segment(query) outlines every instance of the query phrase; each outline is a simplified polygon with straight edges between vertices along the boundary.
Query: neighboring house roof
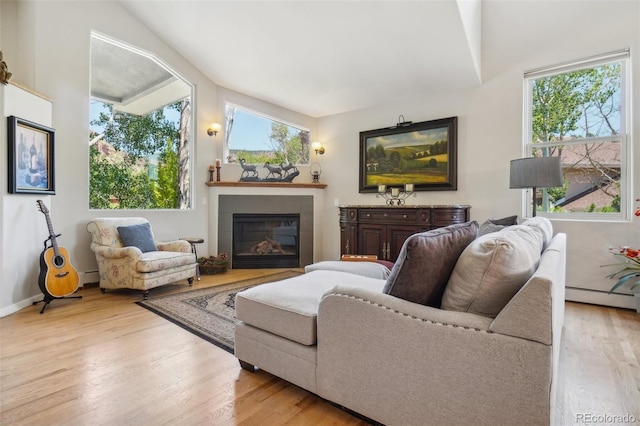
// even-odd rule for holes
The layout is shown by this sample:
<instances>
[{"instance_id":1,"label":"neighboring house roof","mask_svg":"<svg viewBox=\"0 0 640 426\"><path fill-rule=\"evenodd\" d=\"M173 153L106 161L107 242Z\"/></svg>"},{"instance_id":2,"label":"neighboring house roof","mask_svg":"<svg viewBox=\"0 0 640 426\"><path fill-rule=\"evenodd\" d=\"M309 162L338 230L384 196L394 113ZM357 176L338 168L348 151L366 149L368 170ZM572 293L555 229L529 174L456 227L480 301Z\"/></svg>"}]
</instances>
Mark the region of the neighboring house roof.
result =
<instances>
[{"instance_id":1,"label":"neighboring house roof","mask_svg":"<svg viewBox=\"0 0 640 426\"><path fill-rule=\"evenodd\" d=\"M588 156L595 160L601 165L610 168L620 168L620 142L602 142L600 143L572 144L563 146L562 151L562 159L563 167L574 165L574 167L587 168L594 166L588 160Z\"/></svg>"},{"instance_id":2,"label":"neighboring house roof","mask_svg":"<svg viewBox=\"0 0 640 426\"><path fill-rule=\"evenodd\" d=\"M566 198L557 200L556 204L568 211L586 211L592 204L600 208L611 204L613 195L619 195L619 189L603 176L605 174L613 179L619 179L621 166L620 157L620 142L602 142L600 143L569 144L562 147L561 158L565 176L569 178L569 185ZM603 184L607 184L606 193L600 189ZM580 180L579 175L585 176ZM555 156L559 155L556 150Z\"/></svg>"}]
</instances>

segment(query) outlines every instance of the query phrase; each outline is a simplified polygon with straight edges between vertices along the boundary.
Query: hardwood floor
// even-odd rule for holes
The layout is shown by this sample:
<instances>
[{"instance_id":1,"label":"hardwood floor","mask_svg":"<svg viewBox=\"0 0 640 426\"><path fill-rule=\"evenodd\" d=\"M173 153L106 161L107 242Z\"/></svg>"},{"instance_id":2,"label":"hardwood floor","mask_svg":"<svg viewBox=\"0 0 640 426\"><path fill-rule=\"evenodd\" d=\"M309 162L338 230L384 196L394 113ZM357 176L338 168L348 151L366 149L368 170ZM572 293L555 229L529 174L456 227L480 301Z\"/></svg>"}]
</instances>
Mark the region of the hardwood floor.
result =
<instances>
[{"instance_id":1,"label":"hardwood floor","mask_svg":"<svg viewBox=\"0 0 640 426\"><path fill-rule=\"evenodd\" d=\"M54 300L42 316L38 313L41 305L29 307L0 320L0 425L194 425L198 424L217 425L361 425L367 424L312 394L262 371L252 374L242 370L234 356L133 303L141 298L141 293L134 291L111 291L101 295L97 287L88 287L80 291L83 300ZM632 311L571 303L567 303L556 411L559 425L607 423L588 420L588 416L633 416L640 424L640 316ZM232 270L222 275L204 276L192 288L206 287L279 271L271 270ZM151 296L187 290L187 285L172 285L153 290Z\"/></svg>"}]
</instances>

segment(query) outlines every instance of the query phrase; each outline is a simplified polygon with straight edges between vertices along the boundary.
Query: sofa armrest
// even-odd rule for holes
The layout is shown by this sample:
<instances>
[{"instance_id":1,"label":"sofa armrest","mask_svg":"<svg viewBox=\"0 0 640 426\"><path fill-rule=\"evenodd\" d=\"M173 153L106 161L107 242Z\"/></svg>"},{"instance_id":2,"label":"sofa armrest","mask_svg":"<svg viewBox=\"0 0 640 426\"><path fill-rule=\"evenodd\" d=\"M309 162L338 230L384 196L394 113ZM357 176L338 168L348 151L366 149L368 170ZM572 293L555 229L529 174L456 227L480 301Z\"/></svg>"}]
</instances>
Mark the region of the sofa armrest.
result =
<instances>
[{"instance_id":1,"label":"sofa armrest","mask_svg":"<svg viewBox=\"0 0 640 426\"><path fill-rule=\"evenodd\" d=\"M160 242L156 242L156 247L157 245L158 250L162 251L175 252L180 252L187 253L191 252L191 244L185 240L174 240L176 241Z\"/></svg>"},{"instance_id":2,"label":"sofa armrest","mask_svg":"<svg viewBox=\"0 0 640 426\"><path fill-rule=\"evenodd\" d=\"M134 260L138 260L142 255L141 250L136 247L115 247L100 245L92 242L90 247L93 252L97 255L103 256L104 258L113 259L124 258L128 257Z\"/></svg>"}]
</instances>

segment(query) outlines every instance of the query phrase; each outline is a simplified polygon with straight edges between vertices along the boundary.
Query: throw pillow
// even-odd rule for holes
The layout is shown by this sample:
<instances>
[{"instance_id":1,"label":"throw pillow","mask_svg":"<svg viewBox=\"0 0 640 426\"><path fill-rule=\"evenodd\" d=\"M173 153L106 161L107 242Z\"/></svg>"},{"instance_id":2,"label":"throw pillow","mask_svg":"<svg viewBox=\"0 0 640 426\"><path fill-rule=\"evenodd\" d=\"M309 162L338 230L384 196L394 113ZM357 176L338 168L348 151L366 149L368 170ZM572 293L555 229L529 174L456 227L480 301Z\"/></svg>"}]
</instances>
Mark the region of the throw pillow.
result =
<instances>
[{"instance_id":1,"label":"throw pillow","mask_svg":"<svg viewBox=\"0 0 640 426\"><path fill-rule=\"evenodd\" d=\"M544 237L542 231L536 227L521 225L515 225L498 232L484 235L477 238L461 254L445 289L442 301L442 309L468 312L494 318L535 272L541 255Z\"/></svg>"},{"instance_id":2,"label":"throw pillow","mask_svg":"<svg viewBox=\"0 0 640 426\"><path fill-rule=\"evenodd\" d=\"M120 226L117 229L124 246L131 246L139 248L143 252L157 251L157 249L149 223L136 224L138 225Z\"/></svg>"},{"instance_id":3,"label":"throw pillow","mask_svg":"<svg viewBox=\"0 0 640 426\"><path fill-rule=\"evenodd\" d=\"M480 225L478 236L484 235L492 232L496 232L501 230L509 226L517 225L517 215L514 215L503 218L497 219L489 219Z\"/></svg>"},{"instance_id":4,"label":"throw pillow","mask_svg":"<svg viewBox=\"0 0 640 426\"><path fill-rule=\"evenodd\" d=\"M548 218L538 216L527 219L527 220L521 224L525 226L530 226L538 229L543 235L543 250L545 250L553 237L553 228L551 223Z\"/></svg>"},{"instance_id":5,"label":"throw pillow","mask_svg":"<svg viewBox=\"0 0 640 426\"><path fill-rule=\"evenodd\" d=\"M416 303L436 307L440 307L443 291L459 256L467 245L476 238L478 230L478 224L475 220L467 223L451 225L446 227L412 235L404 243L400 253L383 290L384 293Z\"/></svg>"}]
</instances>

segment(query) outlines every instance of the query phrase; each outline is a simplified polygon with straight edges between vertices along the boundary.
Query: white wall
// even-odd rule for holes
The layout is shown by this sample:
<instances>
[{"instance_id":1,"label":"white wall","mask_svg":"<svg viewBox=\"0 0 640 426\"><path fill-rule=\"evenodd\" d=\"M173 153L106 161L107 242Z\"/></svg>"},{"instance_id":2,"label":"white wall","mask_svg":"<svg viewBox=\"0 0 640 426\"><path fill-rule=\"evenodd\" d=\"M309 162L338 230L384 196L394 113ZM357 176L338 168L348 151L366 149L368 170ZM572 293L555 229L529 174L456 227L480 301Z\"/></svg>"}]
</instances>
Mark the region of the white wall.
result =
<instances>
[{"instance_id":1,"label":"white wall","mask_svg":"<svg viewBox=\"0 0 640 426\"><path fill-rule=\"evenodd\" d=\"M44 215L38 211L36 200L41 199L48 208L52 197L48 195L20 194L8 194L6 169L8 144L3 143L0 149L0 161L5 165L0 182L4 190L0 198L0 226L2 230L2 251L0 267L0 317L12 312L6 307L14 305L20 308L28 305L39 297L38 277L39 271L39 257L44 247L43 242L49 235ZM14 116L47 126L52 126L52 102L14 85L0 86L0 116L3 120L0 124L0 140L7 141L7 116Z\"/></svg>"},{"instance_id":2,"label":"white wall","mask_svg":"<svg viewBox=\"0 0 640 426\"><path fill-rule=\"evenodd\" d=\"M359 132L393 125L400 114L413 122L459 116L458 155L458 190L449 192L420 192L418 197L409 199L410 203L439 204L459 203L472 204L471 218L480 222L490 217L501 217L516 213L522 216L522 191L508 189L509 160L522 156L522 141L523 73L528 70L630 47L634 61L632 81L640 82L640 27L639 16L640 2L590 1L517 2L484 1L482 13L482 65L483 84L479 87L452 93L418 94L415 98L378 107L319 119L318 128L328 150L322 159L324 182L328 184L325 201L327 222L324 245L326 258L337 258L339 251L339 231L335 198L342 204L381 204L374 194L358 194ZM554 221L555 230L568 234L568 257L567 286L606 291L615 283L603 277L608 273L599 266L613 262L611 256L604 249L605 245L625 245L640 246L640 219L635 217L633 223L582 222ZM568 291L568 299L633 307L633 298ZM634 113L632 131L635 136L633 162L637 168L640 163L640 119L640 84L634 84L632 101ZM640 170L636 170L633 182L634 198L640 198Z\"/></svg>"}]
</instances>

